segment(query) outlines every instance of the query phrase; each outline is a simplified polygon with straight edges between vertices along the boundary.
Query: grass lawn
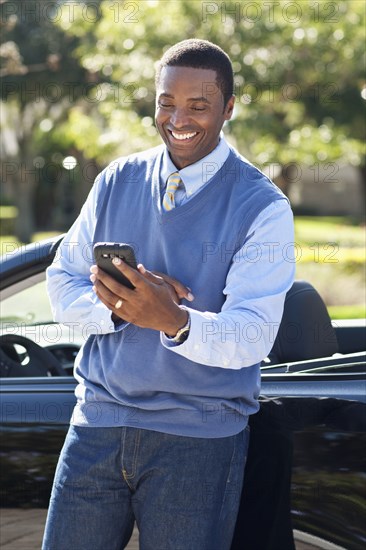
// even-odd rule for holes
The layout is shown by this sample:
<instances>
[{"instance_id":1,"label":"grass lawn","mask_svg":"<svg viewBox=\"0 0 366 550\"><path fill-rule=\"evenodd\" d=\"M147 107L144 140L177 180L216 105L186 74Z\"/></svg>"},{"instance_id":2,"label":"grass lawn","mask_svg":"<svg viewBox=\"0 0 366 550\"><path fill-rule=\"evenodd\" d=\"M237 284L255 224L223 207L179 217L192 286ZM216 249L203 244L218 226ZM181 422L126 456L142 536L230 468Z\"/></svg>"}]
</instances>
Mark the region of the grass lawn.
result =
<instances>
[{"instance_id":1,"label":"grass lawn","mask_svg":"<svg viewBox=\"0 0 366 550\"><path fill-rule=\"evenodd\" d=\"M366 236L365 227L357 224L346 218L325 218L296 217L295 222L295 238L299 252L296 264L296 278L307 280L316 288L323 298L328 308L332 318L366 318L366 288L365 284L366 248Z\"/></svg>"},{"instance_id":2,"label":"grass lawn","mask_svg":"<svg viewBox=\"0 0 366 550\"><path fill-rule=\"evenodd\" d=\"M350 306L327 306L330 317L335 320L338 319L361 319L366 318L366 305L352 305Z\"/></svg>"}]
</instances>

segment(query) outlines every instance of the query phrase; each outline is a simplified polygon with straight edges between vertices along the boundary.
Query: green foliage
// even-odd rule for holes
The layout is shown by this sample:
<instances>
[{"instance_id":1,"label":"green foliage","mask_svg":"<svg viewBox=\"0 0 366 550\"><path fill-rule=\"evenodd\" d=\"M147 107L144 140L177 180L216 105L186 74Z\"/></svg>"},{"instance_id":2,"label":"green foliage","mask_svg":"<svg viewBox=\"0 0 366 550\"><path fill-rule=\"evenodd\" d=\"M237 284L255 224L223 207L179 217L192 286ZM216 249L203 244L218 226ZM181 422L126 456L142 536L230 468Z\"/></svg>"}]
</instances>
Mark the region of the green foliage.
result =
<instances>
[{"instance_id":1,"label":"green foliage","mask_svg":"<svg viewBox=\"0 0 366 550\"><path fill-rule=\"evenodd\" d=\"M69 95L69 83L83 80L85 76L85 71L74 57L68 53L76 47L77 41L72 34L67 36L55 23L57 19L54 12L56 2L33 0L19 0L15 3L6 0L1 2L2 30L2 43L0 49L0 72L2 80L1 93L1 100L16 99L22 110L28 104L32 103L35 108L44 100L51 106L60 102L62 98Z\"/></svg>"},{"instance_id":2,"label":"green foliage","mask_svg":"<svg viewBox=\"0 0 366 550\"><path fill-rule=\"evenodd\" d=\"M363 142L364 126L360 115L364 107L361 91L363 84L363 71L365 11L363 2L341 0L330 3L300 2L252 3L224 2L183 1L167 1L101 2L98 21L92 26L83 15L83 9L78 10L71 25L66 17L58 23L66 35L79 38L79 44L74 53L85 70L92 74L101 97L92 108L98 115L100 159L155 145L157 138L153 126L141 127L142 119L149 124L154 115L154 65L164 49L178 41L191 37L208 38L222 46L232 58L235 72L235 90L237 101L234 119L228 125L228 131L242 152L261 164L299 162L309 164L333 160L359 165L363 163L365 148ZM138 119L131 118L131 111L137 115Z\"/></svg>"}]
</instances>

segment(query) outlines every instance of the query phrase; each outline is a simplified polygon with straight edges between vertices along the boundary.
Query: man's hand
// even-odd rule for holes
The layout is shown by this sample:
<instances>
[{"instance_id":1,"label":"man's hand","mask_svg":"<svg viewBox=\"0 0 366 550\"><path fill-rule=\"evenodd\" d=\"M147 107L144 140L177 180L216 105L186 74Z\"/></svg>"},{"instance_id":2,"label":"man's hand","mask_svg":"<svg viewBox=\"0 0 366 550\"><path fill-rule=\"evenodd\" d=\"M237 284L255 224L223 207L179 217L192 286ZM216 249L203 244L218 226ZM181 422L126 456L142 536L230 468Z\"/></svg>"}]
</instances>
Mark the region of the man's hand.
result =
<instances>
[{"instance_id":1,"label":"man's hand","mask_svg":"<svg viewBox=\"0 0 366 550\"><path fill-rule=\"evenodd\" d=\"M193 301L194 297L192 293L190 288L185 286L181 282L174 278L166 274L159 272L151 272L145 269L143 265L139 264L138 269L139 267L140 272L144 274L149 279L151 275L162 279L167 284L169 289L172 293L172 296L175 296L174 300L178 303L184 298L189 301ZM152 282L156 279L152 279L151 278Z\"/></svg>"},{"instance_id":2,"label":"man's hand","mask_svg":"<svg viewBox=\"0 0 366 550\"><path fill-rule=\"evenodd\" d=\"M185 298L190 301L194 299L189 289L175 279L165 274L155 274L145 269L142 264L138 264L138 272L119 259L115 257L114 264L130 281L136 289L131 290L117 282L111 277L96 266L91 267L91 280L94 284L93 289L99 298L113 313L113 317L118 317L143 328L149 328L165 332L168 336L175 336L179 329L185 325L188 319L188 313L178 305L181 299Z\"/></svg>"}]
</instances>

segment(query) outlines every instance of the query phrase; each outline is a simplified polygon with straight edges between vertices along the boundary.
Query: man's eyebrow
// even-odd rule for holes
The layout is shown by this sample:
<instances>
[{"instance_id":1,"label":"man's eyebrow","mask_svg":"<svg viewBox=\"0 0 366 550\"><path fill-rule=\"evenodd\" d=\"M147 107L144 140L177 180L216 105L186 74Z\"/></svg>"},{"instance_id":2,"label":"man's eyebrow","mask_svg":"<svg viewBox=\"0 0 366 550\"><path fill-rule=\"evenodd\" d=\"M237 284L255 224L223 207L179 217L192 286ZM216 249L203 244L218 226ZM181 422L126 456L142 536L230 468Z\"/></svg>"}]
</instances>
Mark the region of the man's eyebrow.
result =
<instances>
[{"instance_id":1,"label":"man's eyebrow","mask_svg":"<svg viewBox=\"0 0 366 550\"><path fill-rule=\"evenodd\" d=\"M188 98L188 101L203 102L208 104L210 103L208 99L206 97L202 96L198 97ZM159 94L159 97L164 97L172 99L174 99L174 96L170 94L166 93L162 92L164 93Z\"/></svg>"},{"instance_id":2,"label":"man's eyebrow","mask_svg":"<svg viewBox=\"0 0 366 550\"><path fill-rule=\"evenodd\" d=\"M206 97L202 96L198 97L192 98L189 98L189 101L195 101L199 102L210 103L208 99Z\"/></svg>"}]
</instances>

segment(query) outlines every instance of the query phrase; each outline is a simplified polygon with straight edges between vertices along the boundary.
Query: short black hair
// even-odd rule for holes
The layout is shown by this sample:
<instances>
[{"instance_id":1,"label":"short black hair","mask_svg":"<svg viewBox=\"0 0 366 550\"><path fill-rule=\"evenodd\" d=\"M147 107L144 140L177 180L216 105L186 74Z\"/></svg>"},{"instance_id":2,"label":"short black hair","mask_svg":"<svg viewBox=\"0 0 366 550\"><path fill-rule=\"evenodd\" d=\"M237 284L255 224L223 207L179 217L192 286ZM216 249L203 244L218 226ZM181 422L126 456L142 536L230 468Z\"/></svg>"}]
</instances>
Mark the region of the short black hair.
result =
<instances>
[{"instance_id":1,"label":"short black hair","mask_svg":"<svg viewBox=\"0 0 366 550\"><path fill-rule=\"evenodd\" d=\"M217 77L217 83L223 95L225 107L230 98L233 94L234 86L234 81L233 70L230 58L219 46L206 40L198 39L187 39L176 44L169 48L163 55L158 64L156 74L155 82L157 87L159 82L162 69L167 66L174 66L194 68L209 69L216 71Z\"/></svg>"}]
</instances>

